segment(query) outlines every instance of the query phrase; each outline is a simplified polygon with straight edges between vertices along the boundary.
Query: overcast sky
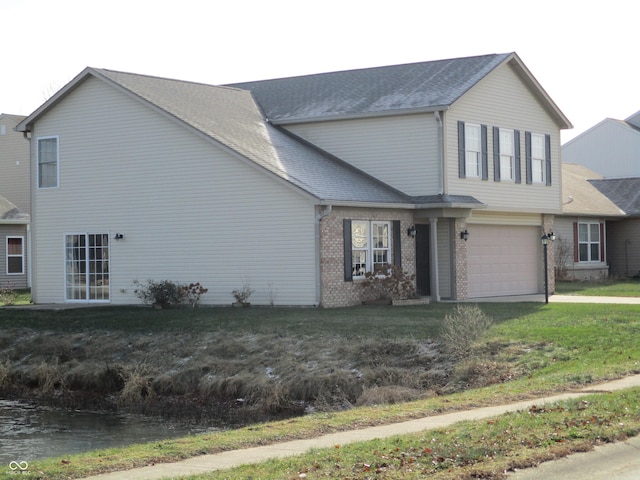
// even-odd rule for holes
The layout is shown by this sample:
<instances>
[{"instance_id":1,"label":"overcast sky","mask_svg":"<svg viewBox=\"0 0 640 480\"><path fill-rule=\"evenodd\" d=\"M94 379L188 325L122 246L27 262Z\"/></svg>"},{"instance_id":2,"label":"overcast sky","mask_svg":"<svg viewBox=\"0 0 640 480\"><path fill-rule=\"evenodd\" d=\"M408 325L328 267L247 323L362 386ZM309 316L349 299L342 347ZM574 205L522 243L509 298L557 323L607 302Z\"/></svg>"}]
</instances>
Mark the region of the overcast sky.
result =
<instances>
[{"instance_id":1,"label":"overcast sky","mask_svg":"<svg viewBox=\"0 0 640 480\"><path fill-rule=\"evenodd\" d=\"M217 84L494 53L516 52L575 127L562 133L563 143L608 117L623 119L640 110L639 8L633 0L586 1L582 0L455 0L173 0L0 0L0 31L3 49L0 58L0 112L28 115L87 66Z\"/></svg>"}]
</instances>

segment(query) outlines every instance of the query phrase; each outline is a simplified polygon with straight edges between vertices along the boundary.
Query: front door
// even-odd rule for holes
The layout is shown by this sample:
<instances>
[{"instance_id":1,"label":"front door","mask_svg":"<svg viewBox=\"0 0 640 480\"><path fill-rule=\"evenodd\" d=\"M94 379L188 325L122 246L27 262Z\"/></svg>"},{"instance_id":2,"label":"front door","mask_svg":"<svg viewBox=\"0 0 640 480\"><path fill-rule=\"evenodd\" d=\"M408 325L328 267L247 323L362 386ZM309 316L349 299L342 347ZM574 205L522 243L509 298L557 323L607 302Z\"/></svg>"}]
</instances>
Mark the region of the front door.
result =
<instances>
[{"instance_id":1,"label":"front door","mask_svg":"<svg viewBox=\"0 0 640 480\"><path fill-rule=\"evenodd\" d=\"M416 235L415 239L416 249L416 283L418 296L430 296L430 257L429 246L430 228L428 224L416 224Z\"/></svg>"}]
</instances>

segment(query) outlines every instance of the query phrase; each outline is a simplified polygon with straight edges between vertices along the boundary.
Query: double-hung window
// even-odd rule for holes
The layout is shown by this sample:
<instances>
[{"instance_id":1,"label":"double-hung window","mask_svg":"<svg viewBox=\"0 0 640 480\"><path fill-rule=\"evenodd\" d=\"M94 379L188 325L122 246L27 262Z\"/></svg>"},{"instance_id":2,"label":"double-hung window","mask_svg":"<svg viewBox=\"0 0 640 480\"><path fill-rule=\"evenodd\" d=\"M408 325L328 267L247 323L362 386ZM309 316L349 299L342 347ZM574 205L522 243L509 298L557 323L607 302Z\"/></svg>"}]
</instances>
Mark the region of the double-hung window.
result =
<instances>
[{"instance_id":1,"label":"double-hung window","mask_svg":"<svg viewBox=\"0 0 640 480\"><path fill-rule=\"evenodd\" d=\"M390 222L368 221L363 221L355 220L351 222L351 240L352 278L363 278L366 272L374 271L378 271L383 265L391 263L390 254L391 240L390 236L391 232Z\"/></svg>"},{"instance_id":2,"label":"double-hung window","mask_svg":"<svg viewBox=\"0 0 640 480\"><path fill-rule=\"evenodd\" d=\"M466 176L478 178L481 176L482 160L481 126L467 123L464 126L465 152L465 168Z\"/></svg>"},{"instance_id":3,"label":"double-hung window","mask_svg":"<svg viewBox=\"0 0 640 480\"><path fill-rule=\"evenodd\" d=\"M578 262L597 262L602 261L601 254L601 244L602 240L601 235L601 227L600 223L578 223Z\"/></svg>"},{"instance_id":4,"label":"double-hung window","mask_svg":"<svg viewBox=\"0 0 640 480\"><path fill-rule=\"evenodd\" d=\"M514 145L514 131L512 130L499 128L499 132L500 178L502 180L514 180L514 160L515 156Z\"/></svg>"},{"instance_id":5,"label":"double-hung window","mask_svg":"<svg viewBox=\"0 0 640 480\"><path fill-rule=\"evenodd\" d=\"M20 275L25 273L24 262L25 255L24 254L24 237L13 237L11 236L6 238L6 255L7 275Z\"/></svg>"},{"instance_id":6,"label":"double-hung window","mask_svg":"<svg viewBox=\"0 0 640 480\"><path fill-rule=\"evenodd\" d=\"M545 174L546 166L545 141L545 135L537 134L531 133L531 161L532 179L533 183L546 183L546 178Z\"/></svg>"},{"instance_id":7,"label":"double-hung window","mask_svg":"<svg viewBox=\"0 0 640 480\"><path fill-rule=\"evenodd\" d=\"M38 188L49 188L58 187L59 181L59 158L58 137L42 137L37 140L38 183Z\"/></svg>"}]
</instances>

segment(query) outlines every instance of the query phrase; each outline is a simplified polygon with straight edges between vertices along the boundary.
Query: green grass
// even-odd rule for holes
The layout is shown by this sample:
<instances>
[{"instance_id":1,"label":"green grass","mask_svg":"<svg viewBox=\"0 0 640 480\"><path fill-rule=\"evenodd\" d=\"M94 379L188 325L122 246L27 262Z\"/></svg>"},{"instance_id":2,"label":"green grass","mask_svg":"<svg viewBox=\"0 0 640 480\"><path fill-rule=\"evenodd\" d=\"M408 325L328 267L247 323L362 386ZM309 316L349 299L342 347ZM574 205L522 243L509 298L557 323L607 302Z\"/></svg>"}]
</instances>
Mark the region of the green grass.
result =
<instances>
[{"instance_id":1,"label":"green grass","mask_svg":"<svg viewBox=\"0 0 640 480\"><path fill-rule=\"evenodd\" d=\"M512 373L514 380L448 395L395 405L355 408L341 412L324 413L211 434L72 456L63 465L60 458L34 462L22 478L77 478L101 472L182 459L196 455L313 436L370 425L383 424L445 412L529 398L539 394L564 391L595 382L640 372L640 305L539 304L481 304L483 312L494 319L494 325L482 343L476 346L472 357L459 365L459 370L478 370L493 379L506 380ZM630 392L592 397L586 405L595 409L587 411L580 402L555 407L543 412L526 412L457 426L441 431L343 447L306 456L247 468L253 469L203 475L199 478L298 478L300 472L311 478L367 478L367 467L381 470L377 478L421 478L416 472L435 468L434 478L471 478L475 471L492 471L493 478L508 465L529 465L543 458L587 448L599 439L606 441L638 433L638 391ZM0 328L39 328L62 332L118 330L151 333L174 332L187 329L197 332L226 329L238 334L254 331L293 337L312 335L327 339L331 335L354 338L437 338L440 320L455 307L450 304L435 304L416 307L363 307L327 310L273 309L188 309L160 311L130 308L93 308L53 312L0 310ZM408 471L416 461L422 465L412 473Z\"/></svg>"},{"instance_id":2,"label":"green grass","mask_svg":"<svg viewBox=\"0 0 640 480\"><path fill-rule=\"evenodd\" d=\"M640 281L635 279L630 279L626 280L608 280L589 282L570 282L564 281L560 282L556 282L555 289L555 293L559 294L568 295L597 296L630 297L640 297Z\"/></svg>"},{"instance_id":3,"label":"green grass","mask_svg":"<svg viewBox=\"0 0 640 480\"><path fill-rule=\"evenodd\" d=\"M31 303L31 293L30 289L20 289L14 290L7 286L8 287L0 287L0 307L7 305L27 305Z\"/></svg>"}]
</instances>

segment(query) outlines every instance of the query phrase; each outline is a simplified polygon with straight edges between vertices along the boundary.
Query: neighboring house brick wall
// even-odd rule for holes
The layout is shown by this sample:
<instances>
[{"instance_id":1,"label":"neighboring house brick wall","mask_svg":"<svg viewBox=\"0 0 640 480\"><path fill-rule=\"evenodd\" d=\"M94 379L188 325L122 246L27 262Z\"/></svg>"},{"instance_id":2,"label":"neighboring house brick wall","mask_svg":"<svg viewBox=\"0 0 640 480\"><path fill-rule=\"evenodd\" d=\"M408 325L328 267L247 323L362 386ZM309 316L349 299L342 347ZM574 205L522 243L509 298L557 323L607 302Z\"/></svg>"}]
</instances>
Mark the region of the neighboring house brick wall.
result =
<instances>
[{"instance_id":1,"label":"neighboring house brick wall","mask_svg":"<svg viewBox=\"0 0 640 480\"><path fill-rule=\"evenodd\" d=\"M381 210L361 208L343 208L337 207L320 221L321 293L321 305L325 307L337 307L361 304L364 300L374 300L367 296L367 292L363 287L363 280L345 281L344 276L344 258L343 219L358 220L400 221L400 230L402 261L402 268L410 275L415 274L415 240L407 235L407 230L413 223L412 211L398 210Z\"/></svg>"}]
</instances>

